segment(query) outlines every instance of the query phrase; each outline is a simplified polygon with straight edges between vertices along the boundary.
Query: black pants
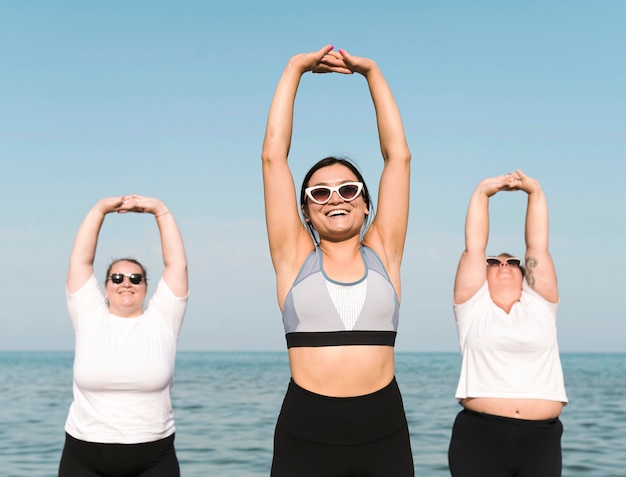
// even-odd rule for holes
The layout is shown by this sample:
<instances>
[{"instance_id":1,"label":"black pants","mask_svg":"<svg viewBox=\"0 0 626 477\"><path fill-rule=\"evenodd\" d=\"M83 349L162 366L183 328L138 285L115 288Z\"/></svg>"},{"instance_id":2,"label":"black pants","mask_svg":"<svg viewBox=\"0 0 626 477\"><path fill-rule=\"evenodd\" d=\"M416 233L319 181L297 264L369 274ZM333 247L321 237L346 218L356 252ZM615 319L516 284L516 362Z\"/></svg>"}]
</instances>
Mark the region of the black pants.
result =
<instances>
[{"instance_id":1,"label":"black pants","mask_svg":"<svg viewBox=\"0 0 626 477\"><path fill-rule=\"evenodd\" d=\"M60 463L58 477L180 477L179 466L174 447L174 434L158 441L135 444L113 444L88 442L76 439L66 433L66 439Z\"/></svg>"},{"instance_id":2,"label":"black pants","mask_svg":"<svg viewBox=\"0 0 626 477\"><path fill-rule=\"evenodd\" d=\"M410 477L415 476L408 429L401 396L395 378L388 386L374 393L363 396L343 398L327 397L307 391L291 381L277 422L274 440L274 453L271 477L357 477Z\"/></svg>"},{"instance_id":3,"label":"black pants","mask_svg":"<svg viewBox=\"0 0 626 477\"><path fill-rule=\"evenodd\" d=\"M557 418L549 420L535 421L503 417L463 410L457 415L453 428L448 457L452 477L560 477L562 468L561 437L563 430L562 422Z\"/></svg>"}]
</instances>

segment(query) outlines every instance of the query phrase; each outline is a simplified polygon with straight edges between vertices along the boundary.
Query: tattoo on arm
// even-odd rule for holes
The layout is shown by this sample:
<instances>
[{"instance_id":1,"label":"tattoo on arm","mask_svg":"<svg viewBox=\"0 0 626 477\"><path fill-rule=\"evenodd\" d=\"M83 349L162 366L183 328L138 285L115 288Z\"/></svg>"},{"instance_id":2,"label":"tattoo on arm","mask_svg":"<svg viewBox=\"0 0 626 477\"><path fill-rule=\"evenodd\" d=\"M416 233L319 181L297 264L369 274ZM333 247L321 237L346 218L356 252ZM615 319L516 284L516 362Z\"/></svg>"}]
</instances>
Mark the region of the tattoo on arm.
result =
<instances>
[{"instance_id":1,"label":"tattoo on arm","mask_svg":"<svg viewBox=\"0 0 626 477\"><path fill-rule=\"evenodd\" d=\"M534 270L538 263L538 261L535 257L527 256L525 260L525 277L527 282L531 288L534 288L535 282L534 274Z\"/></svg>"}]
</instances>

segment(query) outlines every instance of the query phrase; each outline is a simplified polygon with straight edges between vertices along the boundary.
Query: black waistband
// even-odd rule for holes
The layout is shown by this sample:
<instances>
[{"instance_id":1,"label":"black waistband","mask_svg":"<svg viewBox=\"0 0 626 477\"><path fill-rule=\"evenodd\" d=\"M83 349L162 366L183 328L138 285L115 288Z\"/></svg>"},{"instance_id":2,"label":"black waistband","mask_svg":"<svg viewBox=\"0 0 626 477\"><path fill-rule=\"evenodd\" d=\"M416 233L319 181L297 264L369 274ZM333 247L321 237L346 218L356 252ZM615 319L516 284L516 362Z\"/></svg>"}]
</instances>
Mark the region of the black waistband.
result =
<instances>
[{"instance_id":1,"label":"black waistband","mask_svg":"<svg viewBox=\"0 0 626 477\"><path fill-rule=\"evenodd\" d=\"M393 331L352 330L354 331L305 332L292 332L286 334L287 347L315 347L357 345L367 345L394 346L397 332Z\"/></svg>"},{"instance_id":2,"label":"black waistband","mask_svg":"<svg viewBox=\"0 0 626 477\"><path fill-rule=\"evenodd\" d=\"M318 394L304 389L291 380L278 419L278 425L286 432L293 436L315 442L336 445L352 445L375 441L390 436L407 426L402 399L395 377L386 387L369 394L352 397L331 397Z\"/></svg>"}]
</instances>

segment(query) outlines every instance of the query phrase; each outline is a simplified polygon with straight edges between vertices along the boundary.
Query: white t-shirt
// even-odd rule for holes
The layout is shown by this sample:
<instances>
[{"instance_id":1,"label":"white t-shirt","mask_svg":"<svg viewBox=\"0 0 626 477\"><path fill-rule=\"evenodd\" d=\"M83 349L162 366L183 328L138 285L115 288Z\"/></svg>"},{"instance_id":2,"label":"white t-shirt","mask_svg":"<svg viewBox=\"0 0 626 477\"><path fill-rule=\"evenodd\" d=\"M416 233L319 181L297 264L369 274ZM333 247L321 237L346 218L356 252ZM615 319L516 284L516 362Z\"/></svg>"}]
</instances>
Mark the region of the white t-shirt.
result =
<instances>
[{"instance_id":1,"label":"white t-shirt","mask_svg":"<svg viewBox=\"0 0 626 477\"><path fill-rule=\"evenodd\" d=\"M499 398L543 399L567 403L557 340L556 315L558 304L547 301L524 281L520 301L514 304L509 314L495 304L490 297L487 282L465 303L454 305L454 309L462 359L462 369L455 397L459 399L484 397Z\"/></svg>"},{"instance_id":2,"label":"white t-shirt","mask_svg":"<svg viewBox=\"0 0 626 477\"><path fill-rule=\"evenodd\" d=\"M75 438L89 442L130 444L155 441L171 435L175 430L170 395L173 379L177 340L187 304L187 298L177 298L162 279L143 314L134 318L124 318L111 314L94 275L77 291L67 295L67 304L76 339L73 379L73 399L65 427L66 432Z\"/></svg>"}]
</instances>

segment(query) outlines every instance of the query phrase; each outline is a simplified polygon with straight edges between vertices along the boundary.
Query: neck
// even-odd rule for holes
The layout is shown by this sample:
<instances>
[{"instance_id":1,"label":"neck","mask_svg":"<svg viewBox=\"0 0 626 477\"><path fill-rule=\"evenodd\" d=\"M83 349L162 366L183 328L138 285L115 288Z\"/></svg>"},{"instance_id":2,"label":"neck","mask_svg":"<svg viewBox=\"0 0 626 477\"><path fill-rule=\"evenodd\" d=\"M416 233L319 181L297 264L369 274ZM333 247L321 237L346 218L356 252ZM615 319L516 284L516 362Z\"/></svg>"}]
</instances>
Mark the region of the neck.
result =
<instances>
[{"instance_id":1,"label":"neck","mask_svg":"<svg viewBox=\"0 0 626 477\"><path fill-rule=\"evenodd\" d=\"M332 242L328 243L321 242L320 247L322 254L322 266L324 271L328 277L334 280L342 282L353 282L362 278L365 273L365 265L360 253L360 243L357 241L347 241L336 243Z\"/></svg>"},{"instance_id":2,"label":"neck","mask_svg":"<svg viewBox=\"0 0 626 477\"><path fill-rule=\"evenodd\" d=\"M136 309L134 310L114 308L113 307L109 307L109 312L112 314L122 318L134 318L140 316L143 312L143 308Z\"/></svg>"},{"instance_id":3,"label":"neck","mask_svg":"<svg viewBox=\"0 0 626 477\"><path fill-rule=\"evenodd\" d=\"M325 240L321 240L318 246L325 256L336 257L342 256L347 257L360 253L361 244L360 239L358 236L351 239L337 242Z\"/></svg>"},{"instance_id":4,"label":"neck","mask_svg":"<svg viewBox=\"0 0 626 477\"><path fill-rule=\"evenodd\" d=\"M521 290L519 287L508 284L503 284L495 285L489 284L489 290L492 301L507 313L509 313L513 305L518 302L521 296Z\"/></svg>"}]
</instances>

